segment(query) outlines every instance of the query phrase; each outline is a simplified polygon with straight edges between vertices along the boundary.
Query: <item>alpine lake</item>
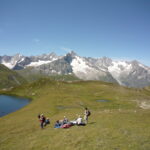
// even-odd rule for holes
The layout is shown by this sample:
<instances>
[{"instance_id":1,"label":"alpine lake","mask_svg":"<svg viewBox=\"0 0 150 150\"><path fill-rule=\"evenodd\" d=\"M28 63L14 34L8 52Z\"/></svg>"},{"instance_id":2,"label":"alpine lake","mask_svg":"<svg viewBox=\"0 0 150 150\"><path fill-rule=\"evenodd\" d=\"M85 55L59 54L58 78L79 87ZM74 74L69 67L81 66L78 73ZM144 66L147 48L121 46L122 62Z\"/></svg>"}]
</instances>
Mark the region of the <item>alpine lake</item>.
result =
<instances>
[{"instance_id":1,"label":"alpine lake","mask_svg":"<svg viewBox=\"0 0 150 150\"><path fill-rule=\"evenodd\" d=\"M28 104L29 104L30 100L25 98L16 97L14 96L0 95L0 117L4 116L8 114L16 111L20 109Z\"/></svg>"}]
</instances>

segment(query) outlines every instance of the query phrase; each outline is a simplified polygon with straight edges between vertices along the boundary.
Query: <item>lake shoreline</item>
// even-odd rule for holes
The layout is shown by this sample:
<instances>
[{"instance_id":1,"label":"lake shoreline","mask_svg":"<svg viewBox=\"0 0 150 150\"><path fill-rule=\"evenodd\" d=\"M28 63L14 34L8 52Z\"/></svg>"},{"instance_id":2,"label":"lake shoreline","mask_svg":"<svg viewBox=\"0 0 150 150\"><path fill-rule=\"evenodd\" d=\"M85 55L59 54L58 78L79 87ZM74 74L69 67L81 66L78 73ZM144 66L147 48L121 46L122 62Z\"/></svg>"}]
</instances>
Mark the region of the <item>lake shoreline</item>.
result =
<instances>
[{"instance_id":1,"label":"lake shoreline","mask_svg":"<svg viewBox=\"0 0 150 150\"><path fill-rule=\"evenodd\" d=\"M0 118L10 114L19 110L26 106L30 103L30 99L24 97L16 96L17 95L0 94Z\"/></svg>"}]
</instances>

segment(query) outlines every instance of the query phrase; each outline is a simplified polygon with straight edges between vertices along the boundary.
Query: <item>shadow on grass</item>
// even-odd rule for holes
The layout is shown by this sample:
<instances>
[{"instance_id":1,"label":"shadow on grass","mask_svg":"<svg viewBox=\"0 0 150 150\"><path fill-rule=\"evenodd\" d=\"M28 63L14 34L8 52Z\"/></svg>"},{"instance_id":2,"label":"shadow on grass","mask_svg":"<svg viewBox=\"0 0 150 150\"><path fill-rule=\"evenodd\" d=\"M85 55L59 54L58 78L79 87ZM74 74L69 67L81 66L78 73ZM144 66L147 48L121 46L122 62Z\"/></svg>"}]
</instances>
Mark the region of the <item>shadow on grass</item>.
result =
<instances>
[{"instance_id":1,"label":"shadow on grass","mask_svg":"<svg viewBox=\"0 0 150 150\"><path fill-rule=\"evenodd\" d=\"M92 124L90 125L97 123L95 122L91 122L87 124Z\"/></svg>"}]
</instances>

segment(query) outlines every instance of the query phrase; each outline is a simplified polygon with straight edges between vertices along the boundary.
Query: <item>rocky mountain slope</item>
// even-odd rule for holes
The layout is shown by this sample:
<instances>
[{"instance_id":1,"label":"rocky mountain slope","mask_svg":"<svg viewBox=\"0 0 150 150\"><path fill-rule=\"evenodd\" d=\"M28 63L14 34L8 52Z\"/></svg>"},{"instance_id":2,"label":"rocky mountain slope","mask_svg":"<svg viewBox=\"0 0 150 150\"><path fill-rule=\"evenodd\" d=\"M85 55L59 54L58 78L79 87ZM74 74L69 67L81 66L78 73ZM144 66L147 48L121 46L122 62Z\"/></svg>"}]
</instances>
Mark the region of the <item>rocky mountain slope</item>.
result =
<instances>
[{"instance_id":1,"label":"rocky mountain slope","mask_svg":"<svg viewBox=\"0 0 150 150\"><path fill-rule=\"evenodd\" d=\"M80 79L87 80L100 80L108 82L112 82L119 83L120 85L132 87L143 87L149 85L150 85L150 67L144 65L137 61L116 61L106 57L100 58L81 57L76 54L76 53L72 51L64 56L58 56L54 53L46 54L44 54L40 56L33 56L29 57L23 56L18 54L14 56L0 56L0 63L3 64L11 69L18 70L24 69L24 73L26 69L27 70L35 74L38 73L45 75L51 76L52 75L65 75L72 74L76 76Z\"/></svg>"}]
</instances>

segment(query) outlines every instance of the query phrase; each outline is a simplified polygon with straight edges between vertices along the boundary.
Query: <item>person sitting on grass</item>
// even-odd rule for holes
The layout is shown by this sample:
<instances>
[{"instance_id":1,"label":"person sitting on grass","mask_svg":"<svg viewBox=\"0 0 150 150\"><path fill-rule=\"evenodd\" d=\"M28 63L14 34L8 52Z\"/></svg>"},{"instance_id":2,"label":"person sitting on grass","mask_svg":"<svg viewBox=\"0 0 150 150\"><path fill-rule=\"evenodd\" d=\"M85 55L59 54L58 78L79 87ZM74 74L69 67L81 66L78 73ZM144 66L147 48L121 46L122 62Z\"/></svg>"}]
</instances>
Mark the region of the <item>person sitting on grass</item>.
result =
<instances>
[{"instance_id":1,"label":"person sitting on grass","mask_svg":"<svg viewBox=\"0 0 150 150\"><path fill-rule=\"evenodd\" d=\"M61 126L61 122L60 124L59 120L57 120L54 126L54 128L60 128Z\"/></svg>"},{"instance_id":2,"label":"person sitting on grass","mask_svg":"<svg viewBox=\"0 0 150 150\"><path fill-rule=\"evenodd\" d=\"M64 115L63 124L67 124L69 122L67 118L66 119L66 115L65 117Z\"/></svg>"},{"instance_id":3,"label":"person sitting on grass","mask_svg":"<svg viewBox=\"0 0 150 150\"><path fill-rule=\"evenodd\" d=\"M48 124L50 124L50 122L49 118L46 118L45 122L46 126Z\"/></svg>"},{"instance_id":4,"label":"person sitting on grass","mask_svg":"<svg viewBox=\"0 0 150 150\"><path fill-rule=\"evenodd\" d=\"M81 118L80 114L76 121L77 125L83 125L84 127L85 124L82 120L82 116Z\"/></svg>"}]
</instances>

